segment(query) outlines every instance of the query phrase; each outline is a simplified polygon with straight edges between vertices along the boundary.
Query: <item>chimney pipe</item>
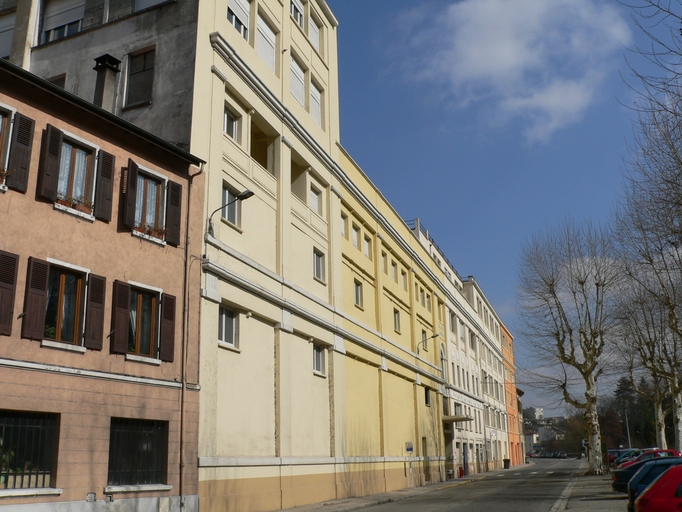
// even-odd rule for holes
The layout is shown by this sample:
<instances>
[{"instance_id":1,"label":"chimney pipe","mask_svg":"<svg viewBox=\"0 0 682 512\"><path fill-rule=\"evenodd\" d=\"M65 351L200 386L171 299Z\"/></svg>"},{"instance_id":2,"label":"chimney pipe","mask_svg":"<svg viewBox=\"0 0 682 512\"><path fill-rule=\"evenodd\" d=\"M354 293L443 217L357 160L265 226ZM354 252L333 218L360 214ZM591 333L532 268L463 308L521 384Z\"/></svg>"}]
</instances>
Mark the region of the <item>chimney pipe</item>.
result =
<instances>
[{"instance_id":1,"label":"chimney pipe","mask_svg":"<svg viewBox=\"0 0 682 512\"><path fill-rule=\"evenodd\" d=\"M120 71L120 65L121 61L108 54L105 54L95 59L96 65L93 69L97 72L97 76L94 100L94 104L108 111L113 113L115 103L116 89L116 76Z\"/></svg>"}]
</instances>

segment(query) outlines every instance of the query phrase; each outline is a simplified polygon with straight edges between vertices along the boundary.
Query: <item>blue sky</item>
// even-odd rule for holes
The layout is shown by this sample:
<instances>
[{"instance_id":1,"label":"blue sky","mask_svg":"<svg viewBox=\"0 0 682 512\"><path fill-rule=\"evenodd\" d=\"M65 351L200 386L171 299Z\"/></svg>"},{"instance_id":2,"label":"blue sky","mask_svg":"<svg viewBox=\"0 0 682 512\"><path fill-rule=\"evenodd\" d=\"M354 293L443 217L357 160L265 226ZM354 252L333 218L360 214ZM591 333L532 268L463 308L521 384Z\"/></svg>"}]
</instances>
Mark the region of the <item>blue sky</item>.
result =
<instances>
[{"instance_id":1,"label":"blue sky","mask_svg":"<svg viewBox=\"0 0 682 512\"><path fill-rule=\"evenodd\" d=\"M641 37L630 18L630 12L616 1L601 0L327 0L340 23L338 33L340 80L341 142L405 220L419 217L461 276L474 276L511 332L518 331L515 290L520 247L532 234L570 218L606 221L621 191L623 163L632 134L633 112L623 105L631 105L635 98L621 76L631 76L625 59L638 61L629 51ZM564 408L528 389L524 404L560 411ZM524 347L524 340L516 336L518 365L532 367L532 356Z\"/></svg>"}]
</instances>

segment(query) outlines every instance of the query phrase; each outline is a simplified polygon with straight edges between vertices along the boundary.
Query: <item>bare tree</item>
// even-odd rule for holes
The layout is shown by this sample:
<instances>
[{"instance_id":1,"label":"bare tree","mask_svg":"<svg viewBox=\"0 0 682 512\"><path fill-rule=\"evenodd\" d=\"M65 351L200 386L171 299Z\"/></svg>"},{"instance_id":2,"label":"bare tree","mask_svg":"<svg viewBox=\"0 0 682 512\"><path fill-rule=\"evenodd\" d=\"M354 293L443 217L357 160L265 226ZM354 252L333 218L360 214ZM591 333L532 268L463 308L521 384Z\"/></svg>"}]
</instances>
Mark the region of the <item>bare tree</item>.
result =
<instances>
[{"instance_id":1,"label":"bare tree","mask_svg":"<svg viewBox=\"0 0 682 512\"><path fill-rule=\"evenodd\" d=\"M616 348L625 364L630 384L637 394L651 401L654 407L654 416L656 431L656 445L664 450L668 447L665 432L665 418L667 411L663 404L668 391L675 385L677 372L674 359L669 352L680 353L674 345L676 338L669 328L667 310L659 300L636 282L628 281L623 293L618 295L618 307L619 335L614 340ZM643 376L650 385L642 389L639 385Z\"/></svg>"},{"instance_id":2,"label":"bare tree","mask_svg":"<svg viewBox=\"0 0 682 512\"><path fill-rule=\"evenodd\" d=\"M587 427L589 472L596 475L603 472L600 428L597 407L597 382L604 369L603 362L606 340L615 326L613 299L619 288L620 273L614 257L615 252L608 233L604 229L588 224L580 226L568 221L555 230L533 237L524 247L521 259L519 290L520 306L527 339L547 368L554 368L554 389L561 394L565 402L582 411Z\"/></svg>"},{"instance_id":3,"label":"bare tree","mask_svg":"<svg viewBox=\"0 0 682 512\"><path fill-rule=\"evenodd\" d=\"M641 289L645 291L664 309L669 335L664 338L658 368L665 373L673 399L676 448L682 447L682 379L679 374L682 367L682 257L682 103L671 96L665 111L652 106L648 111L640 113L635 144L631 150L628 165L627 185L624 204L617 215L616 231L623 257L626 273Z\"/></svg>"}]
</instances>

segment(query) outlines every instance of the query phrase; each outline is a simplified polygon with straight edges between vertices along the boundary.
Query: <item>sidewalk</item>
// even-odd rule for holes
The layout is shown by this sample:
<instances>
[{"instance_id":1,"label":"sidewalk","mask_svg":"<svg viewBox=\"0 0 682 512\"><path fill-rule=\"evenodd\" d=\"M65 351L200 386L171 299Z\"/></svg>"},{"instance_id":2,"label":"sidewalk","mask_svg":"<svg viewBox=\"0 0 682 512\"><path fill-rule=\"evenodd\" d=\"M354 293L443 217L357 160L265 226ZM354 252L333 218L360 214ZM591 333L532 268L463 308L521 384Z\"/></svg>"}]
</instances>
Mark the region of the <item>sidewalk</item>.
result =
<instances>
[{"instance_id":1,"label":"sidewalk","mask_svg":"<svg viewBox=\"0 0 682 512\"><path fill-rule=\"evenodd\" d=\"M627 494L611 490L611 475L585 476L582 471L579 476L569 484L570 490L568 494L568 500L563 503L564 507L558 507L551 512L558 512L562 510L588 511L611 512L625 512L627 504Z\"/></svg>"},{"instance_id":2,"label":"sidewalk","mask_svg":"<svg viewBox=\"0 0 682 512\"><path fill-rule=\"evenodd\" d=\"M407 488L380 494L322 502L283 510L293 512L308 512L324 510L326 512L348 512L383 504L402 500L410 497L428 493L441 489L462 485L485 478L492 473L484 473L464 477L445 482L441 482L420 487Z\"/></svg>"}]
</instances>

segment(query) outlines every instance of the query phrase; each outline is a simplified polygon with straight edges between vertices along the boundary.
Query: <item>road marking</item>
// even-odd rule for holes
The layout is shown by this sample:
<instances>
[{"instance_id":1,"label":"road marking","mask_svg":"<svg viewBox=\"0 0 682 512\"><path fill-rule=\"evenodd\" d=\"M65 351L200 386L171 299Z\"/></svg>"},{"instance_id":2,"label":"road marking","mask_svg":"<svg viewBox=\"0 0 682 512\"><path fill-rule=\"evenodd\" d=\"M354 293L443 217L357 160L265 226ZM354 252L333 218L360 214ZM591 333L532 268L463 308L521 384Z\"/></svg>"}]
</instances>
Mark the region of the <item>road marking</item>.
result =
<instances>
[{"instance_id":1,"label":"road marking","mask_svg":"<svg viewBox=\"0 0 682 512\"><path fill-rule=\"evenodd\" d=\"M578 480L571 480L564 489L562 493L555 503L550 512L559 512L565 510L569 498L573 488Z\"/></svg>"},{"instance_id":2,"label":"road marking","mask_svg":"<svg viewBox=\"0 0 682 512\"><path fill-rule=\"evenodd\" d=\"M552 471L548 471L547 474L551 474L555 472Z\"/></svg>"},{"instance_id":3,"label":"road marking","mask_svg":"<svg viewBox=\"0 0 682 512\"><path fill-rule=\"evenodd\" d=\"M514 477L515 476L521 475L521 473L514 473Z\"/></svg>"},{"instance_id":4,"label":"road marking","mask_svg":"<svg viewBox=\"0 0 682 512\"><path fill-rule=\"evenodd\" d=\"M503 473L501 474L496 475L499 477L506 476L506 473Z\"/></svg>"},{"instance_id":5,"label":"road marking","mask_svg":"<svg viewBox=\"0 0 682 512\"><path fill-rule=\"evenodd\" d=\"M534 474L532 475L539 473L537 471L535 472L531 472L531 474Z\"/></svg>"}]
</instances>

